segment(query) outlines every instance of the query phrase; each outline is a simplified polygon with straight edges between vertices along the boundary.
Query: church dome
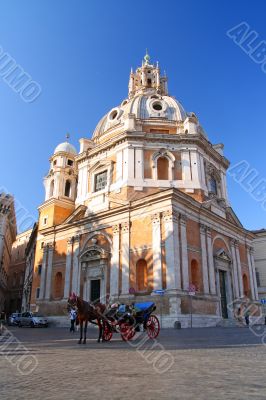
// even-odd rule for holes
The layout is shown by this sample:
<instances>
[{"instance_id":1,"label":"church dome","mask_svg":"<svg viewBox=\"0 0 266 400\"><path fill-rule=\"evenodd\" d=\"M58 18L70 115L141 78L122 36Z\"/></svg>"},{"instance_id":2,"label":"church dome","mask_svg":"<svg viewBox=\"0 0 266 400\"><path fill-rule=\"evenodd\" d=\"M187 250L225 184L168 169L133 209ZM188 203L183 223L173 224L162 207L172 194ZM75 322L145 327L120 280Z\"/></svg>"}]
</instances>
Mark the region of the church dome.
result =
<instances>
[{"instance_id":1,"label":"church dome","mask_svg":"<svg viewBox=\"0 0 266 400\"><path fill-rule=\"evenodd\" d=\"M55 154L59 152L64 152L75 155L77 154L77 152L74 146L68 142L65 142L61 143L55 148L54 153Z\"/></svg>"},{"instance_id":2,"label":"church dome","mask_svg":"<svg viewBox=\"0 0 266 400\"><path fill-rule=\"evenodd\" d=\"M150 63L150 56L146 53L141 67L138 67L135 72L131 68L128 87L128 97L119 105L110 110L98 123L92 137L95 143L111 139L115 134L119 134L124 131L136 131L141 130L145 132L157 132L155 130L180 134L201 134L207 137L199 123L198 119L194 113L187 113L179 101L168 93L168 80L166 74L161 75L158 62L155 64Z\"/></svg>"},{"instance_id":3,"label":"church dome","mask_svg":"<svg viewBox=\"0 0 266 400\"><path fill-rule=\"evenodd\" d=\"M168 95L162 95L152 92L150 93L143 93L135 95L133 98L124 100L121 104L108 112L100 121L96 127L93 135L93 139L101 136L111 128L121 125L123 126L129 114L134 114L135 118L141 120L158 120L176 122L180 122L185 120L187 116L186 112L183 107L175 98Z\"/></svg>"}]
</instances>

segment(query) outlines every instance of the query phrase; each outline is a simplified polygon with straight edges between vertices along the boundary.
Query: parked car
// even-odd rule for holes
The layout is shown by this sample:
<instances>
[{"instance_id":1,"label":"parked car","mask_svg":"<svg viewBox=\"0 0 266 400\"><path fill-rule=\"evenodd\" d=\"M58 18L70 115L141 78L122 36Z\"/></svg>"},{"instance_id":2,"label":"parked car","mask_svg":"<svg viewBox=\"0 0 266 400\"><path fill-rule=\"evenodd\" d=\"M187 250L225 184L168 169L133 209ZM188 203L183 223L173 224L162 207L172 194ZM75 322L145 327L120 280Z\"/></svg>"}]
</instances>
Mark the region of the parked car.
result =
<instances>
[{"instance_id":1,"label":"parked car","mask_svg":"<svg viewBox=\"0 0 266 400\"><path fill-rule=\"evenodd\" d=\"M28 312L24 312L26 313L22 313L18 321L18 326L20 327L25 326L29 326L33 328L38 326L47 327L48 327L48 322L47 318L42 315L38 313Z\"/></svg>"},{"instance_id":2,"label":"parked car","mask_svg":"<svg viewBox=\"0 0 266 400\"><path fill-rule=\"evenodd\" d=\"M19 319L21 317L21 313L13 313L9 316L8 321L8 325L10 326L14 326L18 325Z\"/></svg>"}]
</instances>

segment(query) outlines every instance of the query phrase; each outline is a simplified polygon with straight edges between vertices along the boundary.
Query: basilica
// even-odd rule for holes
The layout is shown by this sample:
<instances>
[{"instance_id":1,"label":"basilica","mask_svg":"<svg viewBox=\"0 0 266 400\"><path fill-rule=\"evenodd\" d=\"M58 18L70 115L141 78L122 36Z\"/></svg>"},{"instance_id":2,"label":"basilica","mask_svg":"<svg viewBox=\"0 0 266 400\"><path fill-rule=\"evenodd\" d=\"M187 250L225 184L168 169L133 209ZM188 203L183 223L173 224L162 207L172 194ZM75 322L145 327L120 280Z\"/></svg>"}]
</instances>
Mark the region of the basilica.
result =
<instances>
[{"instance_id":1,"label":"basilica","mask_svg":"<svg viewBox=\"0 0 266 400\"><path fill-rule=\"evenodd\" d=\"M223 153L223 145L210 142L195 113L186 111L177 99L168 92L168 77L161 75L158 63L154 64L147 53L141 66L130 72L127 98L104 115L97 125L91 138L81 138L79 152L68 140L58 145L51 156L49 172L44 178L45 194L44 202L40 205L33 280L30 307L60 321L66 314L66 303L70 293L74 292L87 301L115 302L154 301L161 316L164 327L173 327L177 320L185 327L189 325L192 312L194 326L215 326L222 320L233 319L234 310L230 305L245 298L258 299L252 243L254 235L243 227L231 207L228 199L226 173L229 163Z\"/></svg>"}]
</instances>

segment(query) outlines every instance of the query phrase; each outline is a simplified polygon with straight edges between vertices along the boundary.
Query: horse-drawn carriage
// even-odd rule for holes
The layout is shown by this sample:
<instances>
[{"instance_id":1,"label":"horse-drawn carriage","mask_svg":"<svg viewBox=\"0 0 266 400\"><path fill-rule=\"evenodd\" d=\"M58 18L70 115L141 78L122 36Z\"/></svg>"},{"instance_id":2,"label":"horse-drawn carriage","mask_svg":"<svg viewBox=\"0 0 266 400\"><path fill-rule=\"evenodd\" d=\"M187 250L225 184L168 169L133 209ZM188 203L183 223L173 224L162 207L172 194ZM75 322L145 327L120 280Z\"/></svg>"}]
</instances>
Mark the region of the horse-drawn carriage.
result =
<instances>
[{"instance_id":1,"label":"horse-drawn carriage","mask_svg":"<svg viewBox=\"0 0 266 400\"><path fill-rule=\"evenodd\" d=\"M114 304L109 307L99 302L95 304L85 301L74 293L72 293L69 298L67 307L69 312L72 309L77 310L77 316L76 323L80 325L80 338L78 343L86 344L86 335L88 322L98 325L99 329L98 343L101 339L104 341L110 341L114 333L120 333L123 340L127 341L133 338L136 332L143 330L147 332L149 338L154 339L157 337L160 331L160 324L156 315L152 314L155 310L156 306L153 302L135 303L131 305L119 304Z\"/></svg>"},{"instance_id":2,"label":"horse-drawn carriage","mask_svg":"<svg viewBox=\"0 0 266 400\"><path fill-rule=\"evenodd\" d=\"M158 335L160 331L160 324L158 318L153 313L156 308L155 304L152 302L146 302L144 303L133 303L132 305L116 304L112 305L110 309L106 310L103 321L103 339L107 341L111 340L113 333L120 333L123 340L127 341L133 338L136 332L142 330L147 332L149 338L155 339Z\"/></svg>"}]
</instances>

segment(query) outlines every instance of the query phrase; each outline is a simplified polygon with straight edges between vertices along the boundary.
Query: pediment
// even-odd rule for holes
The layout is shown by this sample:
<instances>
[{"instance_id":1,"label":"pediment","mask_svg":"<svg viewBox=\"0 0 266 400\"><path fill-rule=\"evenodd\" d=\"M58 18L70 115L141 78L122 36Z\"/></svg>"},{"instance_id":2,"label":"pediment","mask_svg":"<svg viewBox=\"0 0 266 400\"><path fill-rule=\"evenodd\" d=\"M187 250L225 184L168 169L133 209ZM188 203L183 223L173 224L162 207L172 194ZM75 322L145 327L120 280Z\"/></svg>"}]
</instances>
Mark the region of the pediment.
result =
<instances>
[{"instance_id":1,"label":"pediment","mask_svg":"<svg viewBox=\"0 0 266 400\"><path fill-rule=\"evenodd\" d=\"M222 247L221 249L219 249L215 255L215 257L223 260L226 261L230 262L231 260L230 256L227 253Z\"/></svg>"},{"instance_id":2,"label":"pediment","mask_svg":"<svg viewBox=\"0 0 266 400\"><path fill-rule=\"evenodd\" d=\"M102 161L97 161L95 164L90 167L90 172L96 171L96 170L101 168L104 167L108 167L112 166L113 162L112 160L100 160Z\"/></svg>"},{"instance_id":3,"label":"pediment","mask_svg":"<svg viewBox=\"0 0 266 400\"><path fill-rule=\"evenodd\" d=\"M101 247L97 245L93 245L85 249L80 255L80 260L83 264L83 262L88 262L94 260L104 259L108 258L108 253Z\"/></svg>"},{"instance_id":4,"label":"pediment","mask_svg":"<svg viewBox=\"0 0 266 400\"><path fill-rule=\"evenodd\" d=\"M239 227L243 228L243 226L240 221L231 207L228 207L226 210L226 219L230 222Z\"/></svg>"},{"instance_id":5,"label":"pediment","mask_svg":"<svg viewBox=\"0 0 266 400\"><path fill-rule=\"evenodd\" d=\"M85 213L87 209L87 207L83 205L80 205L64 222L64 224L69 224L78 221L82 220L85 216Z\"/></svg>"}]
</instances>

